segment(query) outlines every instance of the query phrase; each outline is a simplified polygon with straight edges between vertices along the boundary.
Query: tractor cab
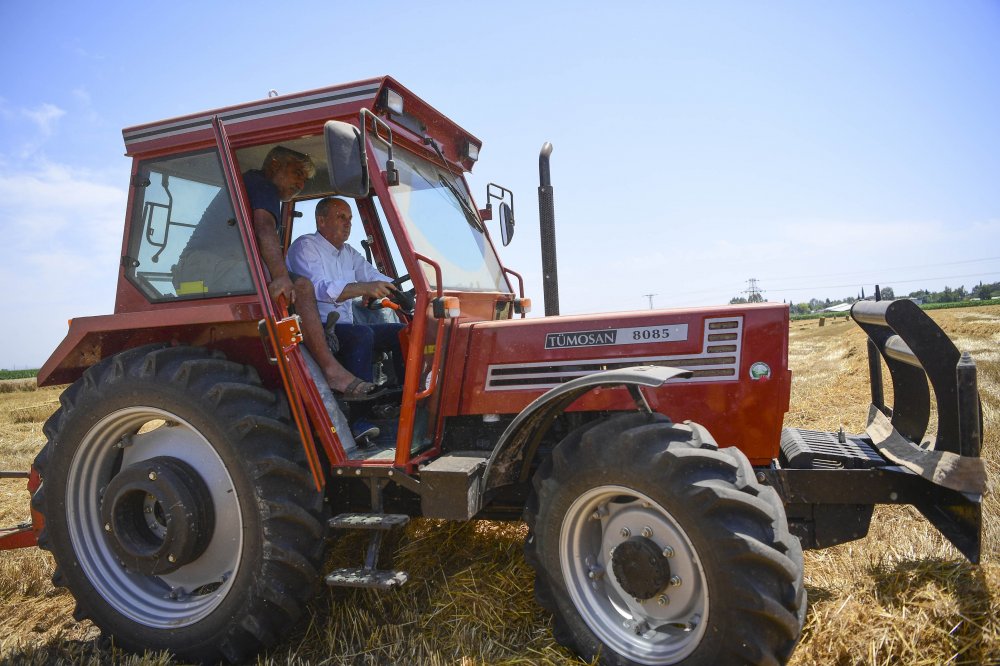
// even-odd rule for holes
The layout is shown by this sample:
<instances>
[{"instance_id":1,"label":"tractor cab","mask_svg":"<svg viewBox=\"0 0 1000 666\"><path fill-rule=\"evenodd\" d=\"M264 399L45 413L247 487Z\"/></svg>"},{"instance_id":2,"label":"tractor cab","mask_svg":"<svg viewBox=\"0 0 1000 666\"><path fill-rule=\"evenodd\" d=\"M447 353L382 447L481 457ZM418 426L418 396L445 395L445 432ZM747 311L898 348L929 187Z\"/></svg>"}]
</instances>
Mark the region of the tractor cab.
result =
<instances>
[{"instance_id":1,"label":"tractor cab","mask_svg":"<svg viewBox=\"0 0 1000 666\"><path fill-rule=\"evenodd\" d=\"M232 358L260 369L264 383L275 389L284 384L303 440L310 441L314 432L329 459L350 464L350 457L366 458L363 464L409 464L417 451L432 454L449 333L454 322L505 320L528 309L519 275L503 268L486 227L494 204L499 201L503 240L508 243L513 232L512 193L491 183L486 209L478 210L464 177L478 158L480 142L393 80L388 78L283 97L123 130L126 145L134 163L115 316L75 319L63 344L40 374L40 381L73 381L90 362L135 343L136 337L171 340L173 344L208 344ZM303 189L281 206L277 230L283 254L297 236L314 231L313 211L318 200L333 195L350 204L356 232L349 242L381 273L395 279L403 298L361 304L360 318L405 323L401 344L407 382L394 395L403 419L381 422L378 452L361 453L318 372L308 358L298 362L300 330L285 304L271 302L266 288L269 280L254 233L245 181L263 170L265 158L276 149L304 156L309 164ZM384 358L374 377L394 380L384 372L391 364ZM323 483L317 462L313 470L317 484ZM349 406L340 402L339 411L350 412Z\"/></svg>"}]
</instances>

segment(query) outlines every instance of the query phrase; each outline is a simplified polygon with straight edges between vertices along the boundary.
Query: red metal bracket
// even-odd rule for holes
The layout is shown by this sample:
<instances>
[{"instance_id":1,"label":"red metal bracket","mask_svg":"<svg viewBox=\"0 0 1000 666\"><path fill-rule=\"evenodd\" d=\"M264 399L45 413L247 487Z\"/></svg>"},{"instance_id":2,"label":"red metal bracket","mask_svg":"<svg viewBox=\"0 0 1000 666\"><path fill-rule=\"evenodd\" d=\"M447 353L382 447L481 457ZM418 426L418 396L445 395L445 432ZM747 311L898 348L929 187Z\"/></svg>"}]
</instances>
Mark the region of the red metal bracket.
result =
<instances>
[{"instance_id":1,"label":"red metal bracket","mask_svg":"<svg viewBox=\"0 0 1000 666\"><path fill-rule=\"evenodd\" d=\"M32 509L32 522L20 524L14 527L0 529L0 550L6 550L37 546L37 536L44 525L44 518ZM27 490L32 494L40 487L40 478L33 466L30 472L0 472L0 479L13 479L28 478Z\"/></svg>"},{"instance_id":2,"label":"red metal bracket","mask_svg":"<svg viewBox=\"0 0 1000 666\"><path fill-rule=\"evenodd\" d=\"M303 335L301 329L301 318L296 314L276 321L276 329L280 346L284 352L301 343L303 339Z\"/></svg>"}]
</instances>

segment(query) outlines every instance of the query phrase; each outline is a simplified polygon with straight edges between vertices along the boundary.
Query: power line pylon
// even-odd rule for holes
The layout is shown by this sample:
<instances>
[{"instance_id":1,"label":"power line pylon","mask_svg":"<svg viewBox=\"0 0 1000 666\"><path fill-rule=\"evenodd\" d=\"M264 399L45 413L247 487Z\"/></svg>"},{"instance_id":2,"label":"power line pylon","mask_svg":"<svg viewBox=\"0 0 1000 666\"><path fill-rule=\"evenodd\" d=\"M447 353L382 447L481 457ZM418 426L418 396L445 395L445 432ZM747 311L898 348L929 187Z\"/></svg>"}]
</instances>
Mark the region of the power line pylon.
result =
<instances>
[{"instance_id":1,"label":"power line pylon","mask_svg":"<svg viewBox=\"0 0 1000 666\"><path fill-rule=\"evenodd\" d=\"M756 278L747 279L748 287L743 293L747 294L747 301L751 303L764 302L763 291L759 286Z\"/></svg>"}]
</instances>

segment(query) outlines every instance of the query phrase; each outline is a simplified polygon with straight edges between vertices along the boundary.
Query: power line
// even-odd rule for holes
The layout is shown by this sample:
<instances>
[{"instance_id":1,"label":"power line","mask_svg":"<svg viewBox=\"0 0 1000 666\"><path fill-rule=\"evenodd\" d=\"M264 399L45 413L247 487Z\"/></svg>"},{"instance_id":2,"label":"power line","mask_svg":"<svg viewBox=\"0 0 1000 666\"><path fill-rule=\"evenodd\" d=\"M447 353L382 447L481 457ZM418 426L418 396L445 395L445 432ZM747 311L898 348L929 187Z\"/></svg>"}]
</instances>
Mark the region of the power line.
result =
<instances>
[{"instance_id":1,"label":"power line","mask_svg":"<svg viewBox=\"0 0 1000 666\"><path fill-rule=\"evenodd\" d=\"M969 278L981 278L987 276L1000 275L1000 271L991 273L985 273L932 277L927 277L905 280L895 280L889 279L879 280L879 283L889 286L897 284L902 284L917 283L935 280L960 279ZM847 288L855 288L859 285L855 284L812 286L770 290L776 292L782 292L803 291L824 289Z\"/></svg>"},{"instance_id":2,"label":"power line","mask_svg":"<svg viewBox=\"0 0 1000 666\"><path fill-rule=\"evenodd\" d=\"M798 275L782 277L776 277L764 278L770 282L791 279L795 280L844 276L869 274L873 272L880 272L929 268L982 262L1000 260L1000 257L989 257L985 258L917 265L889 267L874 267L868 270L802 276Z\"/></svg>"},{"instance_id":3,"label":"power line","mask_svg":"<svg viewBox=\"0 0 1000 666\"><path fill-rule=\"evenodd\" d=\"M872 283L876 282L888 284L895 283L918 282L922 280L949 279L995 275L997 272L989 272L981 274L954 276L950 276L942 278L927 277L907 281L887 279L883 277L886 272L890 271L937 267L1000 260L1000 256L958 261L885 268L881 267L873 267L869 270L797 276L791 276L783 278L763 278L770 283L793 279L797 281L815 279L855 275L870 276L879 275L870 279ZM729 288L728 285L721 285L716 287L684 292L678 295L687 297L717 292ZM836 288L856 288L859 279L855 284L806 287L791 289L768 289L773 292L813 289Z\"/></svg>"},{"instance_id":4,"label":"power line","mask_svg":"<svg viewBox=\"0 0 1000 666\"><path fill-rule=\"evenodd\" d=\"M934 277L924 277L915 279L903 280L881 279L873 280L871 284L877 283L883 286L928 282L934 280L940 280L974 278L982 279L987 277L1000 276L1000 272L988 272L971 274ZM689 296L704 293L718 293L725 288L702 290L695 292L685 292L677 294L671 294L672 297L668 306L675 307L683 307L691 305L703 305L707 304ZM773 293L782 293L808 291L827 289L857 289L859 283L848 283L839 285L809 286L781 289L768 289Z\"/></svg>"}]
</instances>

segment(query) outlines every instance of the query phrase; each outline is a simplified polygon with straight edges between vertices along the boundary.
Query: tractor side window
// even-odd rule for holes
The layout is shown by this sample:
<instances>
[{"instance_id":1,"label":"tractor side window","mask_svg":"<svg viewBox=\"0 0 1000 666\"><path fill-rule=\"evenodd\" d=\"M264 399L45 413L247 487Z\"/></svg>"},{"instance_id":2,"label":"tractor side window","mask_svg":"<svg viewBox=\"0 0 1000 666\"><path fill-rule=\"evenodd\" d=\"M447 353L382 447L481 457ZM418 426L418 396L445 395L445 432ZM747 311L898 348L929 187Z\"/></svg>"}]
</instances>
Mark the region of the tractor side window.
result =
<instances>
[{"instance_id":1,"label":"tractor side window","mask_svg":"<svg viewBox=\"0 0 1000 666\"><path fill-rule=\"evenodd\" d=\"M124 259L127 279L138 288L153 302L181 299L202 298L255 293L239 228L232 207L230 195L216 150L142 162L137 175L137 190L132 215L128 257Z\"/></svg>"}]
</instances>

